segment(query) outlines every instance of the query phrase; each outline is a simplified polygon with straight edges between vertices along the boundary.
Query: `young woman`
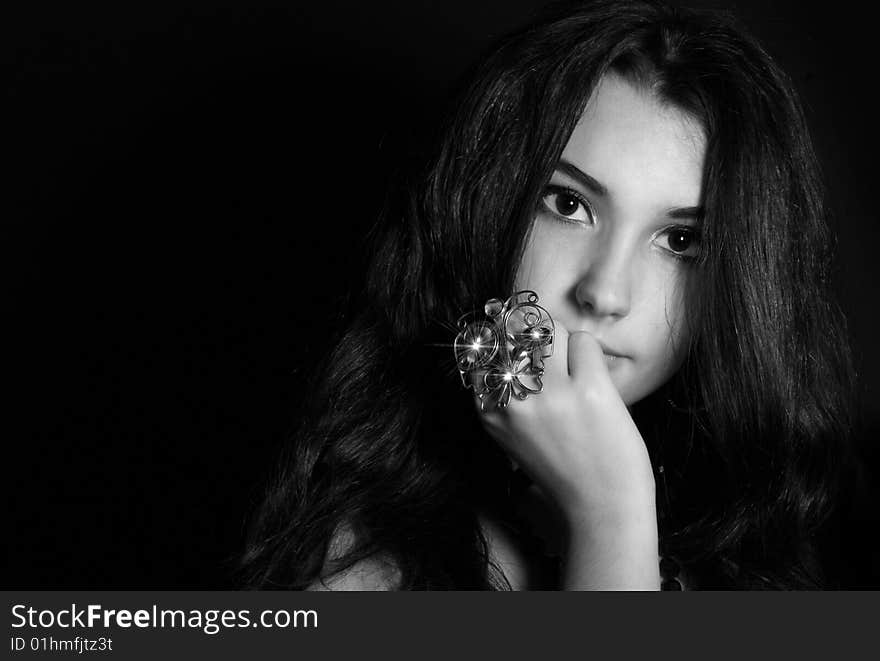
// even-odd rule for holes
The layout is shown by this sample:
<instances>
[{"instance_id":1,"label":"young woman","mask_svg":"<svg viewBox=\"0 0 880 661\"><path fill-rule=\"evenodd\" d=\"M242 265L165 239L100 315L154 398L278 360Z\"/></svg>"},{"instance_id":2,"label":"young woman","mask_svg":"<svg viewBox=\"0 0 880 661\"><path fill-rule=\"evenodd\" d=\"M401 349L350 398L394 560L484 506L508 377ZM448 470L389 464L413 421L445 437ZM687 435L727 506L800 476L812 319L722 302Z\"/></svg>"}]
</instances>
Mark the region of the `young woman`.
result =
<instances>
[{"instance_id":1,"label":"young woman","mask_svg":"<svg viewBox=\"0 0 880 661\"><path fill-rule=\"evenodd\" d=\"M790 82L755 41L727 18L676 10L652 1L556 4L536 23L504 41L479 69L430 162L384 218L358 312L316 378L312 403L255 520L243 565L248 585L256 588L371 589L507 589L812 588L822 586L816 538L833 504L842 441L847 437L850 364L840 317L828 294L830 239L808 130ZM549 317L553 352L530 364L543 386L503 407L505 385L488 381L485 370L468 372L462 389L452 348L460 315L522 291L533 291Z\"/></svg>"}]
</instances>

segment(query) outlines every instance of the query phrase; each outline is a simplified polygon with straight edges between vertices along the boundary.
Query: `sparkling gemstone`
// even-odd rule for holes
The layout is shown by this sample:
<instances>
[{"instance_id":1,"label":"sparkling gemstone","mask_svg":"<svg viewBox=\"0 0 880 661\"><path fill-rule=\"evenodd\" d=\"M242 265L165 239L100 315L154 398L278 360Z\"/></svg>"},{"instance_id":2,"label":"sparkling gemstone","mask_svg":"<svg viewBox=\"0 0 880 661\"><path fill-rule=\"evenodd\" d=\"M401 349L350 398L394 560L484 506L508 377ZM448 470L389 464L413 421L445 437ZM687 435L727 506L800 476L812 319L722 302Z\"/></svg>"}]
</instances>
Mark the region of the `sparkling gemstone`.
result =
<instances>
[{"instance_id":1,"label":"sparkling gemstone","mask_svg":"<svg viewBox=\"0 0 880 661\"><path fill-rule=\"evenodd\" d=\"M526 328L514 335L516 344L524 351L529 353L539 348L547 345L551 342L553 334L552 329L543 325Z\"/></svg>"},{"instance_id":2,"label":"sparkling gemstone","mask_svg":"<svg viewBox=\"0 0 880 661\"><path fill-rule=\"evenodd\" d=\"M493 357L497 350L497 344L495 330L486 322L475 322L468 325L456 338L455 347L459 368L466 371L484 365Z\"/></svg>"},{"instance_id":3,"label":"sparkling gemstone","mask_svg":"<svg viewBox=\"0 0 880 661\"><path fill-rule=\"evenodd\" d=\"M504 303L500 299L494 298L489 300L485 303L484 310L486 315L490 317L494 317L501 313L503 309Z\"/></svg>"}]
</instances>

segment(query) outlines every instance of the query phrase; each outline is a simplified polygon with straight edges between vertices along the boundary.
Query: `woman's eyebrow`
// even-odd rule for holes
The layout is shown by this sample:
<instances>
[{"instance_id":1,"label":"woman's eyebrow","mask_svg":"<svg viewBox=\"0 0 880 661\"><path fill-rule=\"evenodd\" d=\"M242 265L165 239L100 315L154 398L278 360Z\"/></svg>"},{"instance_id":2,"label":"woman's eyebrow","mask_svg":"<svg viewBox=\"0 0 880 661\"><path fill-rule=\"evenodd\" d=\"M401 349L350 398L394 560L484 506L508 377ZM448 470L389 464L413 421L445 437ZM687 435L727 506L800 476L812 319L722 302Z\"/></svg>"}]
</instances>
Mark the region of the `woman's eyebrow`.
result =
<instances>
[{"instance_id":1,"label":"woman's eyebrow","mask_svg":"<svg viewBox=\"0 0 880 661\"><path fill-rule=\"evenodd\" d=\"M595 194L605 197L609 195L607 188L594 178L566 160L561 159L557 165L556 170L570 177ZM669 209L665 214L670 218L680 220L691 220L697 222L702 221L705 212L703 206L691 206L689 207L678 207Z\"/></svg>"},{"instance_id":2,"label":"woman's eyebrow","mask_svg":"<svg viewBox=\"0 0 880 661\"><path fill-rule=\"evenodd\" d=\"M608 189L595 179L581 170L571 163L565 160L560 160L556 166L556 170L561 172L574 179L597 195L604 196L608 196Z\"/></svg>"},{"instance_id":3,"label":"woman's eyebrow","mask_svg":"<svg viewBox=\"0 0 880 661\"><path fill-rule=\"evenodd\" d=\"M704 209L701 205L694 207L688 207L674 208L667 211L666 215L672 219L691 220L697 222L701 222L704 216Z\"/></svg>"}]
</instances>

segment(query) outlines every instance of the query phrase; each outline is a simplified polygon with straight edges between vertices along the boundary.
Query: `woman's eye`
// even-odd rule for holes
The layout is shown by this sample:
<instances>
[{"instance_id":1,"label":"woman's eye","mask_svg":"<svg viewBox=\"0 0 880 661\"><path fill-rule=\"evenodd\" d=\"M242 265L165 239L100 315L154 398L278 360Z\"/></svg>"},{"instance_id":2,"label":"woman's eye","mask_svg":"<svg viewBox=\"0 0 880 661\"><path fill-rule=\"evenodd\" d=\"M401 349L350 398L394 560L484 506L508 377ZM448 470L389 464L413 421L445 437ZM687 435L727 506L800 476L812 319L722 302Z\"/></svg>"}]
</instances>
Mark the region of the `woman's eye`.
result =
<instances>
[{"instance_id":1,"label":"woman's eye","mask_svg":"<svg viewBox=\"0 0 880 661\"><path fill-rule=\"evenodd\" d=\"M584 224L591 225L596 222L596 214L590 202L580 194L570 189L554 186L548 186L541 200L545 208L555 215L569 221L573 221Z\"/></svg>"},{"instance_id":2,"label":"woman's eye","mask_svg":"<svg viewBox=\"0 0 880 661\"><path fill-rule=\"evenodd\" d=\"M682 226L683 227L674 227L666 230L659 236L657 240L661 248L672 253L677 257L685 259L695 259L699 254L700 243L698 231L694 228Z\"/></svg>"}]
</instances>

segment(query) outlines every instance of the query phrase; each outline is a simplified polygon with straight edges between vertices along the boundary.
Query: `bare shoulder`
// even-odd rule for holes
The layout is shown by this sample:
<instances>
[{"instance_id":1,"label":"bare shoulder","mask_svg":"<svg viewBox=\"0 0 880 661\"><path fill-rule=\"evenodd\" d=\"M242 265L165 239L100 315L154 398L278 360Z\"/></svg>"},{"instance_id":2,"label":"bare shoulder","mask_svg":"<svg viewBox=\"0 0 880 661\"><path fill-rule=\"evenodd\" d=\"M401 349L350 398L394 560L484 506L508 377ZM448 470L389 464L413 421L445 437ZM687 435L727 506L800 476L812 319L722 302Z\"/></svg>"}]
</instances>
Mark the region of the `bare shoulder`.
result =
<instances>
[{"instance_id":1,"label":"bare shoulder","mask_svg":"<svg viewBox=\"0 0 880 661\"><path fill-rule=\"evenodd\" d=\"M307 589L313 591L387 591L396 590L400 582L400 576L398 568L392 560L376 556L372 556L360 561L348 568L312 583Z\"/></svg>"},{"instance_id":2,"label":"bare shoulder","mask_svg":"<svg viewBox=\"0 0 880 661\"><path fill-rule=\"evenodd\" d=\"M355 534L350 525L341 525L334 534L324 565L323 577L310 585L307 589L314 591L387 591L397 589L400 584L400 572L398 566L388 554L378 553L361 560L350 567L328 575L329 567L346 552L351 549L355 541Z\"/></svg>"},{"instance_id":3,"label":"bare shoulder","mask_svg":"<svg viewBox=\"0 0 880 661\"><path fill-rule=\"evenodd\" d=\"M480 524L489 546L490 557L495 565L504 573L505 577L513 590L532 590L547 589L550 578L539 560L533 552L528 549L516 532L502 522L486 514L480 516Z\"/></svg>"},{"instance_id":4,"label":"bare shoulder","mask_svg":"<svg viewBox=\"0 0 880 661\"><path fill-rule=\"evenodd\" d=\"M378 553L361 560L350 567L337 572L331 571L332 563L353 547L356 535L350 526L342 525L336 531L330 545L321 578L306 588L313 591L386 591L400 589L401 573L397 564L389 554ZM488 544L490 557L495 566L502 571L511 588L515 590L547 589L549 579L540 561L529 551L515 532L502 522L488 515L481 515L479 520Z\"/></svg>"}]
</instances>

